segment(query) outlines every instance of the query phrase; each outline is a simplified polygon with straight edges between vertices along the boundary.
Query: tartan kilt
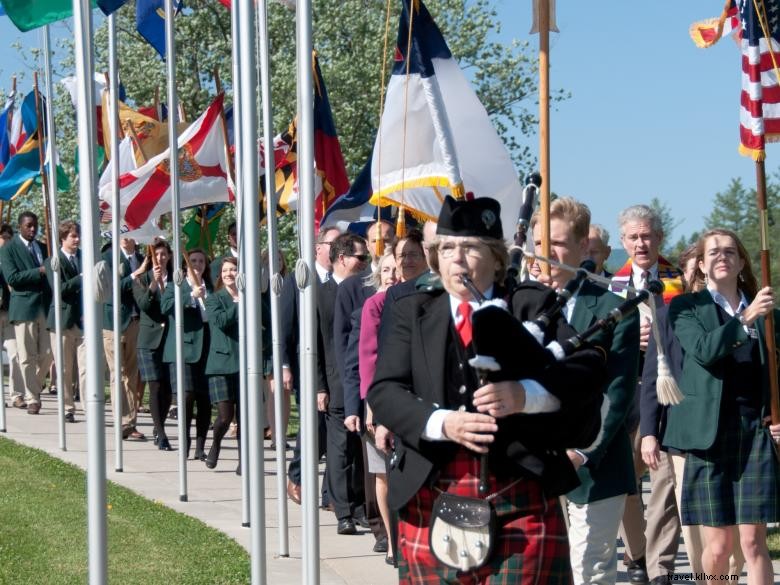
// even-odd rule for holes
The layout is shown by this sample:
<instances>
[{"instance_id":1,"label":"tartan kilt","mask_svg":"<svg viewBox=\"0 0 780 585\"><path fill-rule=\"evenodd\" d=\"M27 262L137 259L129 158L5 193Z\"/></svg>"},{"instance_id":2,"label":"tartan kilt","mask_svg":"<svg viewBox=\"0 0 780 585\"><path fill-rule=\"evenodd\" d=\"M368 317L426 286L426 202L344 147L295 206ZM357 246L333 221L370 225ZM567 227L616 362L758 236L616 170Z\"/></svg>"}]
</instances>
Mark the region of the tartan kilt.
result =
<instances>
[{"instance_id":1,"label":"tartan kilt","mask_svg":"<svg viewBox=\"0 0 780 585\"><path fill-rule=\"evenodd\" d=\"M236 402L238 397L239 374L218 375L212 375L208 376L208 388L210 400L212 404L223 401L227 401Z\"/></svg>"},{"instance_id":2,"label":"tartan kilt","mask_svg":"<svg viewBox=\"0 0 780 585\"><path fill-rule=\"evenodd\" d=\"M429 548L429 533L433 504L438 492L435 488L461 496L478 497L480 457L461 447L452 461L445 466L433 488L424 485L399 513L398 533L399 569L399 583L406 585L435 585L446 584L493 585L572 584L572 579L567 534L558 499L545 497L540 482L523 478L492 501L497 517L497 538L491 558L483 567L467 573L439 564ZM498 480L492 473L489 477L489 494L511 486L514 480Z\"/></svg>"},{"instance_id":3,"label":"tartan kilt","mask_svg":"<svg viewBox=\"0 0 780 585\"><path fill-rule=\"evenodd\" d=\"M197 363L187 363L183 364L184 370L184 388L185 392L208 393L208 381L203 371L205 366L199 362ZM173 395L177 394L176 363L169 363L169 369L170 381Z\"/></svg>"},{"instance_id":4,"label":"tartan kilt","mask_svg":"<svg viewBox=\"0 0 780 585\"><path fill-rule=\"evenodd\" d=\"M156 350L152 350L143 348L137 348L137 361L141 382L150 382L168 380L168 367L163 364L162 359L162 347Z\"/></svg>"},{"instance_id":5,"label":"tartan kilt","mask_svg":"<svg viewBox=\"0 0 780 585\"><path fill-rule=\"evenodd\" d=\"M722 416L715 441L709 449L689 451L686 456L682 493L681 517L683 525L728 526L740 524L765 524L780 521L780 471L777 460L774 455L771 435L758 418L737 415Z\"/></svg>"}]
</instances>

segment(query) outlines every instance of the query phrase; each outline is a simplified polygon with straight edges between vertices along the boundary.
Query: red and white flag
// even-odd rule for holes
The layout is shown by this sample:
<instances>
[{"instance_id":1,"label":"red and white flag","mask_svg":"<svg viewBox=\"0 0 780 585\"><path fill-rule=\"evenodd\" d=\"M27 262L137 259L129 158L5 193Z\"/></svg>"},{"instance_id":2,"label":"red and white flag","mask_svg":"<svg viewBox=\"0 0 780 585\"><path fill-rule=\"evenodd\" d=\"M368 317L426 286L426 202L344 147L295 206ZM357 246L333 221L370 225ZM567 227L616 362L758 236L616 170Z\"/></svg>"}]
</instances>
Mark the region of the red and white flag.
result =
<instances>
[{"instance_id":1,"label":"red and white flag","mask_svg":"<svg viewBox=\"0 0 780 585\"><path fill-rule=\"evenodd\" d=\"M203 204L229 201L233 199L234 186L229 178L225 139L220 123L220 114L223 104L223 96L221 93L208 108L178 139L179 191L181 209ZM140 167L120 175L120 209L124 224L134 230L146 223L148 219L157 217L171 210L170 169L170 150L168 149ZM111 184L100 187L100 200L107 202L111 200Z\"/></svg>"}]
</instances>

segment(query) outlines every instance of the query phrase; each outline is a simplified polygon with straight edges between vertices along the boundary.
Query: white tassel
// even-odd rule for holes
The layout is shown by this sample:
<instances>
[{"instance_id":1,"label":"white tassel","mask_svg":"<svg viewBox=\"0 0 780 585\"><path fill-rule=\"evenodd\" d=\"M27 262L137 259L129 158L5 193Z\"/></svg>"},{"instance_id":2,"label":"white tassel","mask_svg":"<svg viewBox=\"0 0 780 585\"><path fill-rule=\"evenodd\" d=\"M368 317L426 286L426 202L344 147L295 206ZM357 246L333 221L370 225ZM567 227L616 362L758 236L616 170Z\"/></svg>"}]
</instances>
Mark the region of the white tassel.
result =
<instances>
[{"instance_id":1,"label":"white tassel","mask_svg":"<svg viewBox=\"0 0 780 585\"><path fill-rule=\"evenodd\" d=\"M684 397L679 388L672 374L668 359L664 352L663 345L657 322L655 299L651 297L647 302L650 308L652 317L652 332L656 343L657 357L657 371L656 390L658 403L665 406L670 405L676 405L680 403Z\"/></svg>"}]
</instances>

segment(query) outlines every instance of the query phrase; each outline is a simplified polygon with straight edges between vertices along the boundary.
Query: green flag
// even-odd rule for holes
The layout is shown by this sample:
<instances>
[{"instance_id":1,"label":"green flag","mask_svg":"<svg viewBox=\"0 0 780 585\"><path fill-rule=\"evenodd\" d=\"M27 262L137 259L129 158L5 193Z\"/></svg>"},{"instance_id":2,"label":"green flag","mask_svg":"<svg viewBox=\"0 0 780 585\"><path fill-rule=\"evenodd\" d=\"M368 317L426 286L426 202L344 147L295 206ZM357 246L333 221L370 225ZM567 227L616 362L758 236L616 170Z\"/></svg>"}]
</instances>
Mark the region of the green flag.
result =
<instances>
[{"instance_id":1,"label":"green flag","mask_svg":"<svg viewBox=\"0 0 780 585\"><path fill-rule=\"evenodd\" d=\"M72 0L0 0L5 12L14 24L20 31L25 32L53 22L72 17ZM91 0L92 9L97 6L96 0Z\"/></svg>"},{"instance_id":2,"label":"green flag","mask_svg":"<svg viewBox=\"0 0 780 585\"><path fill-rule=\"evenodd\" d=\"M189 219L182 228L182 233L188 238L185 246L187 250L198 248L205 250L209 256L211 256L213 244L217 234L221 218L228 206L222 203L201 206L193 211ZM203 211L206 207L205 222L203 218Z\"/></svg>"}]
</instances>

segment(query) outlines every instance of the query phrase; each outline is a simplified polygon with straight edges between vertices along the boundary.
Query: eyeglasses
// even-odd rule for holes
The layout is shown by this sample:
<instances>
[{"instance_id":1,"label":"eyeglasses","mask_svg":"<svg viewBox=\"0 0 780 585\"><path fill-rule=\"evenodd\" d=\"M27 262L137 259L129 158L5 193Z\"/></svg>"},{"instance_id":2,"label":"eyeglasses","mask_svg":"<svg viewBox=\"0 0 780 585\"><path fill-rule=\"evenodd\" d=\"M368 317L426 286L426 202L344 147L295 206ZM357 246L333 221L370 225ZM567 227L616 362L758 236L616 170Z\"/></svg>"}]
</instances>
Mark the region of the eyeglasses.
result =
<instances>
[{"instance_id":1,"label":"eyeglasses","mask_svg":"<svg viewBox=\"0 0 780 585\"><path fill-rule=\"evenodd\" d=\"M356 259L360 262L367 262L370 258L369 254L344 254L344 256L351 257Z\"/></svg>"},{"instance_id":2,"label":"eyeglasses","mask_svg":"<svg viewBox=\"0 0 780 585\"><path fill-rule=\"evenodd\" d=\"M478 242L472 242L468 241L457 244L453 242L446 242L441 244L438 248L438 253L441 258L451 258L455 256L456 250L458 248L462 251L464 255L473 258L482 258L485 245Z\"/></svg>"}]
</instances>

